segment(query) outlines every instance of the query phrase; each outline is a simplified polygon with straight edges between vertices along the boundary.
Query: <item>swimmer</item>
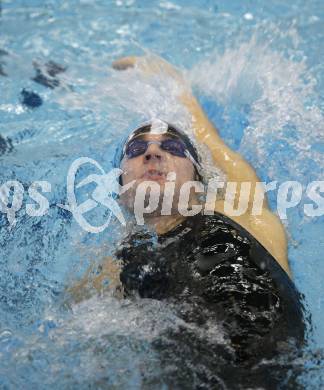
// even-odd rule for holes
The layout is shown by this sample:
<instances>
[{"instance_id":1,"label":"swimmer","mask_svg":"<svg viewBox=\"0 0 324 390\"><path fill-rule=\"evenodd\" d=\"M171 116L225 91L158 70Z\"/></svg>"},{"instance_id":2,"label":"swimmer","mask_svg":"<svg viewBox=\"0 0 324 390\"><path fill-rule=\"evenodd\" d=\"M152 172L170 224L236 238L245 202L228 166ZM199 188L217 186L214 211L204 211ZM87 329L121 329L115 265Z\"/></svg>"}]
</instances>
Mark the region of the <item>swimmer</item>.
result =
<instances>
[{"instance_id":1,"label":"swimmer","mask_svg":"<svg viewBox=\"0 0 324 390\"><path fill-rule=\"evenodd\" d=\"M151 63L143 62L135 57L126 57L112 63L114 68L121 70L138 65L145 73L164 70L179 80L183 85L184 93L178 98L192 115L192 127L197 141L206 145L211 150L215 165L223 171L226 175L228 182L234 182L238 183L247 182L251 183L251 188L249 201L247 211L240 216L231 216L229 217L242 226L256 238L272 255L286 272L291 276L287 256L287 241L285 231L279 218L271 212L265 199L261 214L256 216L251 214L255 187L255 183L260 181L252 167L237 153L231 150L223 141L220 137L217 130L209 120L190 90L185 86L187 85L178 71L168 63L160 58L155 58ZM160 150L161 156L165 157L170 164L170 169L176 169L177 176L185 176L189 181L192 168L188 167L189 160L173 156ZM158 233L162 233L172 226L170 219L160 216L158 219L154 218L154 223ZM123 169L133 171L133 167L137 164L142 164L147 155L145 153L142 158L132 159L124 159L121 166ZM226 215L224 200L217 200L214 207L216 211ZM139 178L134 175L129 174L123 180L129 181ZM171 218L176 224L180 215L175 215ZM159 140L160 136L150 136L151 139ZM152 144L151 149L157 149Z\"/></svg>"},{"instance_id":2,"label":"swimmer","mask_svg":"<svg viewBox=\"0 0 324 390\"><path fill-rule=\"evenodd\" d=\"M82 299L89 284L100 293L104 293L104 280L109 279L109 288L114 290L117 296L130 298L135 297L163 300L178 305L179 315L184 321L205 326L209 323L221 322L234 352L233 364L255 358L271 356L275 349L292 337L302 343L304 336L304 321L299 295L291 281L287 255L287 243L285 231L278 217L271 212L265 200L260 216L251 214L254 192L252 189L246 212L242 216L233 217L225 213L225 199L217 200L212 206L215 211L214 215L183 216L176 207L172 207L171 215L162 215L161 207L144 217L149 230L133 233L115 254L115 259L106 259L101 263L99 276L91 277L92 269L78 284L69 290L76 301ZM123 186L135 180L135 187L121 196L120 202L131 211L134 204L136 190L141 183L147 180L159 183L163 193L168 172L175 172L175 200L179 200L180 186L189 181L202 180L200 168L202 159L192 139L181 130L160 119L146 122L131 132L117 157L117 165L123 172L121 179ZM185 82L180 72L165 61L156 57L150 63L137 57L127 57L114 61L113 66L117 71L136 66L144 72L153 74L161 70L166 71L182 85L183 92L179 99L192 115L192 128L197 142L205 144L211 151L215 165L225 173L228 182L250 182L253 190L259 180L253 168L238 154L233 151L224 143ZM184 333L175 335L178 344L195 345L191 335ZM189 202L192 206L198 202L195 192L191 192ZM207 365L216 364L211 368L215 373L222 364L205 360ZM152 242L152 231L157 235L157 245ZM217 348L207 345L207 349Z\"/></svg>"}]
</instances>

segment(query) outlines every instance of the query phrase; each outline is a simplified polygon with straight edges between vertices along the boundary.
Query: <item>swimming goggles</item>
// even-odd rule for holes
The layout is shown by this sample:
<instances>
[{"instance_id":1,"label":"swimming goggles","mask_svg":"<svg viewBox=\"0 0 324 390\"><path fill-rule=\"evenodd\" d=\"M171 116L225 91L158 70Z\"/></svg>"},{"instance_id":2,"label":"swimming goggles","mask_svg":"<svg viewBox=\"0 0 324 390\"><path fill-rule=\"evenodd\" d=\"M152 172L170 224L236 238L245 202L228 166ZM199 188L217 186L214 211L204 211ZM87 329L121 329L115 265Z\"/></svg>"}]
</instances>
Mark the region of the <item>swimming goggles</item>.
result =
<instances>
[{"instance_id":1,"label":"swimming goggles","mask_svg":"<svg viewBox=\"0 0 324 390\"><path fill-rule=\"evenodd\" d=\"M140 139L134 139L129 142L126 146L125 150L125 154L129 159L137 157L144 154L147 150L150 144L157 144L163 150L175 156L184 158L188 158L192 161L195 166L197 163L188 150L184 142L179 139L173 138L168 138L161 141L148 141Z\"/></svg>"}]
</instances>

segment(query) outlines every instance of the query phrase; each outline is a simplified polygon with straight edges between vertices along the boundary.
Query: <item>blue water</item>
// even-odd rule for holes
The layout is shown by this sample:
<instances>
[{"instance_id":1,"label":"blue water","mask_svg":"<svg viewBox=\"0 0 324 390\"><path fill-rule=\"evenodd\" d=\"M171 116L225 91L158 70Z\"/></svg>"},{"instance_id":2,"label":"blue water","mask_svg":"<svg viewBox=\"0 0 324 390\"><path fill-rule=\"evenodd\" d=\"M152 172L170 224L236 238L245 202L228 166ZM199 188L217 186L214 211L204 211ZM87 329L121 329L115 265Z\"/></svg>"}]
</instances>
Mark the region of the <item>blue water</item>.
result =
<instances>
[{"instance_id":1,"label":"blue water","mask_svg":"<svg viewBox=\"0 0 324 390\"><path fill-rule=\"evenodd\" d=\"M77 157L88 156L98 161L106 171L110 170L118 141L131 126L151 116L163 116L186 125L186 115L176 103L176 90L172 80L145 80L133 73L119 74L111 70L111 62L121 56L149 51L160 55L183 70L192 83L197 97L227 143L253 164L263 181L298 180L305 187L312 180L323 180L324 122L324 6L322 1L201 1L144 1L126 0L106 1L72 0L39 1L3 0L0 4L0 159L1 181L18 180L25 186L23 206L16 216L16 224L10 229L5 215L1 212L0 261L0 388L68 388L79 385L100 387L109 371L110 385L139 388L141 381L141 363L156 371L154 352L149 347L153 323L157 330L175 322L171 314L162 320L156 307L126 307L113 301L103 302L96 300L67 311L63 304L65 288L82 275L89 265L112 253L116 242L124 233L115 219L102 234L93 234L84 232L68 212L56 205L66 203L66 177L70 165ZM289 238L289 260L297 287L304 294L313 325L307 349L296 364L304 368L299 381L311 389L324 387L324 306L323 289L324 217L309 218L303 214L303 205L308 202L304 191L300 206L290 210L285 223ZM27 193L28 187L35 180L48 180L53 188L47 195L50 211L43 217L29 217L25 205L32 202ZM35 82L37 67L44 73L49 60L67 69L50 79L51 87ZM107 219L107 210L99 207L90 217L99 224ZM276 208L276 192L269 194L271 207ZM88 187L86 192L79 194L79 202L90 194L93 188Z\"/></svg>"}]
</instances>

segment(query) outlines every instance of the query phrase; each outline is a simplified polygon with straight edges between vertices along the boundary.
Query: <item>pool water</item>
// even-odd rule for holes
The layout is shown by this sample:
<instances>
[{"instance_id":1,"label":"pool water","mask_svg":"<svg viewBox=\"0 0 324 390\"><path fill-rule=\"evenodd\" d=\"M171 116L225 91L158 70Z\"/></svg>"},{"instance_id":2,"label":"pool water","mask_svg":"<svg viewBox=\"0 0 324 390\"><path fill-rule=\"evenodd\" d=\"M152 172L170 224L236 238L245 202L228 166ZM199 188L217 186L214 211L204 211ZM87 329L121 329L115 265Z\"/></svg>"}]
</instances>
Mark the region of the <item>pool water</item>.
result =
<instances>
[{"instance_id":1,"label":"pool water","mask_svg":"<svg viewBox=\"0 0 324 390\"><path fill-rule=\"evenodd\" d=\"M298 381L307 388L324 388L324 306L323 289L324 217L306 217L302 207L309 202L304 191L311 181L323 180L324 153L324 6L320 0L286 2L253 0L247 2L200 0L147 1L125 0L108 1L72 0L39 1L3 0L0 4L0 154L1 183L17 179L24 187L23 205L15 215L15 223L10 227L6 213L0 213L0 320L0 388L69 388L79 386L86 388L140 388L143 384L142 372L144 366L147 376L159 377L157 358L150 345L155 333L178 323L169 307L150 302L134 305L110 300L91 299L67 310L64 300L64 290L81 276L89 265L114 252L115 245L124 233L118 221L112 218L108 228L99 234L88 233L82 229L69 212L56 204L66 204L66 181L68 169L74 160L84 156L95 159L107 173L112 167L116 147L131 127L150 117L163 117L186 128L190 119L176 99L177 89L173 79L166 77L145 79L135 72L116 72L111 69L111 62L121 56L146 52L158 54L180 68L191 82L197 97L227 143L242 154L255 168L262 181L299 181L304 188L300 206L288 210L285 224L289 239L289 259L297 288L304 295L312 325L308 338L308 346L294 363L300 372ZM26 205L32 202L27 192L33 181L50 181L52 189L46 194L49 209L45 216L31 217L26 211ZM89 215L95 223L101 224L110 216L101 205ZM79 193L79 203L89 197L95 187ZM276 191L268 193L271 207L276 208ZM91 167L83 167L80 179L91 171ZM156 388L164 387L157 379Z\"/></svg>"}]
</instances>

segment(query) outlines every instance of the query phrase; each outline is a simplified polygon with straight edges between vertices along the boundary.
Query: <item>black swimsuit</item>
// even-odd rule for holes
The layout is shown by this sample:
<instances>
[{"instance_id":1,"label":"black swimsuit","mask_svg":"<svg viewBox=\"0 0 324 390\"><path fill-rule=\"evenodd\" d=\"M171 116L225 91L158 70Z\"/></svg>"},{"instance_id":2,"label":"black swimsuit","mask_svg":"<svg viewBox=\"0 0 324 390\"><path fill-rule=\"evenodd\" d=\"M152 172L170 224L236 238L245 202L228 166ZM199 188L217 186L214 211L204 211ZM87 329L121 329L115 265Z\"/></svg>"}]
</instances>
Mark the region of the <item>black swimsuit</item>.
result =
<instances>
[{"instance_id":1,"label":"black swimsuit","mask_svg":"<svg viewBox=\"0 0 324 390\"><path fill-rule=\"evenodd\" d=\"M305 329L302 306L299 294L287 274L265 248L250 234L242 227L223 215L205 216L199 214L187 219L165 235L156 237L144 232L134 234L118 252L117 257L123 261L121 280L127 297L135 296L163 300L173 305L179 317L189 324L208 331L208 324L220 324L228 343L226 348L218 343L202 340L193 331L170 332L166 338L173 341L179 360L176 364L181 367L172 383L178 383L179 387L188 385L179 379L179 374L187 371L187 375L193 375L192 368L199 360L200 374L195 372L196 383L209 387L219 385L219 377L223 378L235 388L235 381L231 383L233 376L230 371L226 374L227 367L238 367L241 377L247 375L246 383L264 386L264 381L259 382L251 381L250 371L242 371L242 367L249 367L263 359L271 359L279 353L283 346L287 349L287 343L299 346L303 343ZM160 342L157 347L166 361L174 360L174 351ZM270 388L275 383L268 378ZM276 379L281 376L277 372Z\"/></svg>"}]
</instances>

